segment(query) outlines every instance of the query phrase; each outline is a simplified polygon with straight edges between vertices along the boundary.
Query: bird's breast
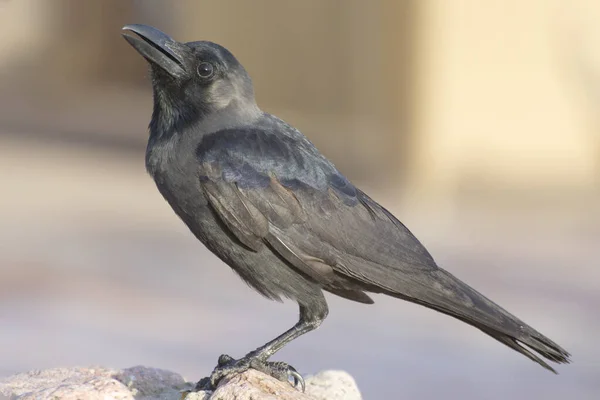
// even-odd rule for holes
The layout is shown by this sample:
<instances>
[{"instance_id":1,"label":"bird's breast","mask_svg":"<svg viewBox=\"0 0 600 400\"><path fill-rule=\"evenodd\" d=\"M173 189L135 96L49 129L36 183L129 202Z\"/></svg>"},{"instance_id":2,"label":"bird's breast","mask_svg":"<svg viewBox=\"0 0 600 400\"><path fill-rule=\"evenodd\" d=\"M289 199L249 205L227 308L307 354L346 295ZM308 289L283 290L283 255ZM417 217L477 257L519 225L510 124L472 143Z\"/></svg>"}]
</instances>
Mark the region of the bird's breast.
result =
<instances>
[{"instance_id":1,"label":"bird's breast","mask_svg":"<svg viewBox=\"0 0 600 400\"><path fill-rule=\"evenodd\" d=\"M176 140L172 140L162 143L149 143L146 154L146 167L148 172L153 178L159 191L180 218L192 229L193 225L196 230L201 223L207 203L205 196L201 189L198 177L198 165L194 155L193 146Z\"/></svg>"}]
</instances>

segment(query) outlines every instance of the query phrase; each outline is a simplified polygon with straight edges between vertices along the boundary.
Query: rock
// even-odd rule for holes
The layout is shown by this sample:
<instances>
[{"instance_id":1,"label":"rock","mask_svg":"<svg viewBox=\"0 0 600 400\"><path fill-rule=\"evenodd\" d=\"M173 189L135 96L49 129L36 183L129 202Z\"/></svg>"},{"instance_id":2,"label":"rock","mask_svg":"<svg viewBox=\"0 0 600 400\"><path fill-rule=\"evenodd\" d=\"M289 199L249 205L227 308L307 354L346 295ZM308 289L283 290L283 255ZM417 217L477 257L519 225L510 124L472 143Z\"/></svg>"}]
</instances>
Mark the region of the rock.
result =
<instances>
[{"instance_id":1,"label":"rock","mask_svg":"<svg viewBox=\"0 0 600 400\"><path fill-rule=\"evenodd\" d=\"M145 400L180 399L182 391L192 389L195 385L194 383L186 382L182 376L173 372L159 369L137 366L120 371L112 376L113 378L128 387L136 400L144 399Z\"/></svg>"},{"instance_id":2,"label":"rock","mask_svg":"<svg viewBox=\"0 0 600 400\"><path fill-rule=\"evenodd\" d=\"M41 371L33 371L0 379L0 397L7 396L12 399L27 400L77 400L81 399L98 400L114 399L123 400L274 400L361 400L360 393L352 377L343 371L326 371L306 379L306 393L302 393L290 385L253 370L225 379L214 392L192 392L194 384L186 381L178 374L168 371L138 366L122 370L116 370L104 368L60 368Z\"/></svg>"},{"instance_id":3,"label":"rock","mask_svg":"<svg viewBox=\"0 0 600 400\"><path fill-rule=\"evenodd\" d=\"M104 368L61 368L30 372L16 375L0 380L0 394L21 400L46 399L77 400L81 399L98 400L112 399L119 400L146 400L179 399L181 395L180 391L188 388L192 385L185 382L180 375L164 370L141 367L133 367L122 371Z\"/></svg>"},{"instance_id":4,"label":"rock","mask_svg":"<svg viewBox=\"0 0 600 400\"><path fill-rule=\"evenodd\" d=\"M355 381L350 374L343 371L335 371L324 371L306 379L306 392L317 400L361 400L362 397Z\"/></svg>"},{"instance_id":5,"label":"rock","mask_svg":"<svg viewBox=\"0 0 600 400\"><path fill-rule=\"evenodd\" d=\"M102 368L58 368L42 371L36 370L8 377L0 381L0 393L11 398L26 399L56 399L73 400L83 398L92 400L108 398L115 399L133 399L131 392L127 387L112 378L113 374L118 371Z\"/></svg>"}]
</instances>

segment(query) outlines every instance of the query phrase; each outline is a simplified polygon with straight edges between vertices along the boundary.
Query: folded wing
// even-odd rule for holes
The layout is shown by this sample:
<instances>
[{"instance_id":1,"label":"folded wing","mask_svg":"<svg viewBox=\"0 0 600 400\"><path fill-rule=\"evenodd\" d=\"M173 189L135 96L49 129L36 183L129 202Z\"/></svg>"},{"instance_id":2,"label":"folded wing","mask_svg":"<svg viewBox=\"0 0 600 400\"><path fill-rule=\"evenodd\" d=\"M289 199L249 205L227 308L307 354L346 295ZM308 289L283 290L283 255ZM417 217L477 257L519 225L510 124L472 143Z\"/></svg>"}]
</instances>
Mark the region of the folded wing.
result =
<instances>
[{"instance_id":1,"label":"folded wing","mask_svg":"<svg viewBox=\"0 0 600 400\"><path fill-rule=\"evenodd\" d=\"M255 129L251 130L229 130L218 132L205 139L198 149L200 183L211 205L242 246L257 251L265 246L278 253L291 267L318 283L326 290L349 299L366 303L373 302L365 292L383 293L429 307L473 325L498 340L551 370L549 365L518 343L523 343L552 361L567 362L569 353L447 272L437 267L432 257L410 231L388 211L355 187L297 131L287 130L284 134Z\"/></svg>"}]
</instances>

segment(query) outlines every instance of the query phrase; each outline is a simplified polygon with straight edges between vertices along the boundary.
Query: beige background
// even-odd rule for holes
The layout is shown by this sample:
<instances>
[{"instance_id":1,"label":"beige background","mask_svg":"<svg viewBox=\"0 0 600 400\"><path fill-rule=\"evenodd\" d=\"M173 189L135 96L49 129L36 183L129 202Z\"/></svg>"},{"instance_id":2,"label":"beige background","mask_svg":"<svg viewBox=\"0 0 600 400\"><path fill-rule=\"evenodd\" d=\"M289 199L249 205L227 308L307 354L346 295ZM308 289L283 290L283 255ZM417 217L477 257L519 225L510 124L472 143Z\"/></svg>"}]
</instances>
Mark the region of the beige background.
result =
<instances>
[{"instance_id":1,"label":"beige background","mask_svg":"<svg viewBox=\"0 0 600 400\"><path fill-rule=\"evenodd\" d=\"M599 247L600 239L599 178L600 156L600 3L592 0L456 0L302 1L144 1L10 0L0 2L0 319L0 374L61 365L103 364L118 367L142 364L173 369L194 380L208 373L220 353L243 354L294 323L295 305L264 302L192 238L165 204L144 171L143 158L151 101L146 66L119 35L125 23L151 23L183 41L205 39L225 45L242 61L254 79L259 105L296 125L356 183L400 217L426 245L442 265L573 352L575 364L562 367L555 377L470 328L426 309L379 297L371 308L331 299L331 316L320 330L292 344L278 356L308 373L329 367L350 370L368 398L384 397L435 398L452 392L454 398L597 398L600 394Z\"/></svg>"}]
</instances>

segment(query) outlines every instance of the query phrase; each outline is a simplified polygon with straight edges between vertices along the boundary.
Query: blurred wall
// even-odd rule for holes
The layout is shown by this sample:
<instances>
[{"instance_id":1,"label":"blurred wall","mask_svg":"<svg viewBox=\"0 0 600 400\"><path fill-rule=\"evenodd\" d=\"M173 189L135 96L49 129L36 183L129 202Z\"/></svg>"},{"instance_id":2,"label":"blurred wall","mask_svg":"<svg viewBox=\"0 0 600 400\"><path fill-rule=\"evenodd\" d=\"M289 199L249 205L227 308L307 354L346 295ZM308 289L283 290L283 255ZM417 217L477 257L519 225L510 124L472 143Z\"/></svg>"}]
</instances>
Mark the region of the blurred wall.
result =
<instances>
[{"instance_id":1,"label":"blurred wall","mask_svg":"<svg viewBox=\"0 0 600 400\"><path fill-rule=\"evenodd\" d=\"M426 1L421 3L418 40L419 60L418 88L416 94L417 108L415 177L430 189L446 192L470 185L489 187L535 190L547 188L580 190L591 187L598 178L600 131L598 113L600 86L600 1L578 0L570 2L535 0L478 1L474 0L451 1Z\"/></svg>"},{"instance_id":2,"label":"blurred wall","mask_svg":"<svg viewBox=\"0 0 600 400\"><path fill-rule=\"evenodd\" d=\"M34 80L41 85L46 84L56 89L67 90L71 87L84 84L104 83L108 81L136 79L140 75L133 64L118 62L129 49L115 45L120 27L132 19L135 8L133 2L114 0L81 2L77 0L30 0L16 1L9 0L0 3L0 32L5 39L0 46L1 66L16 75L21 75Z\"/></svg>"},{"instance_id":3,"label":"blurred wall","mask_svg":"<svg viewBox=\"0 0 600 400\"><path fill-rule=\"evenodd\" d=\"M597 188L600 151L598 108L600 88L600 3L593 0L575 0L567 4L556 0L497 0L415 1L308 0L300 2L258 1L134 1L114 0L81 2L76 0L23 0L0 2L0 32L5 39L0 46L1 84L12 88L3 92L11 97L0 123L10 120L11 126L30 122L31 116L46 115L41 127L50 127L59 111L61 95L67 98L61 112L68 114L76 105L83 121L97 121L98 133L116 131L115 138L129 135L142 145L146 135L124 124L127 119L148 118L148 105L125 88L148 91L144 63L119 36L119 29L126 22L152 23L184 41L204 39L222 43L236 54L253 76L260 105L297 125L351 177L372 183L408 184L409 192L433 198L456 196L467 189L495 194L507 190L564 192L566 187L574 193ZM90 111L80 109L94 98ZM45 88L45 95L27 95ZM122 133L113 121L121 121ZM24 84L14 87L20 76ZM112 116L125 110L122 117Z\"/></svg>"}]
</instances>

